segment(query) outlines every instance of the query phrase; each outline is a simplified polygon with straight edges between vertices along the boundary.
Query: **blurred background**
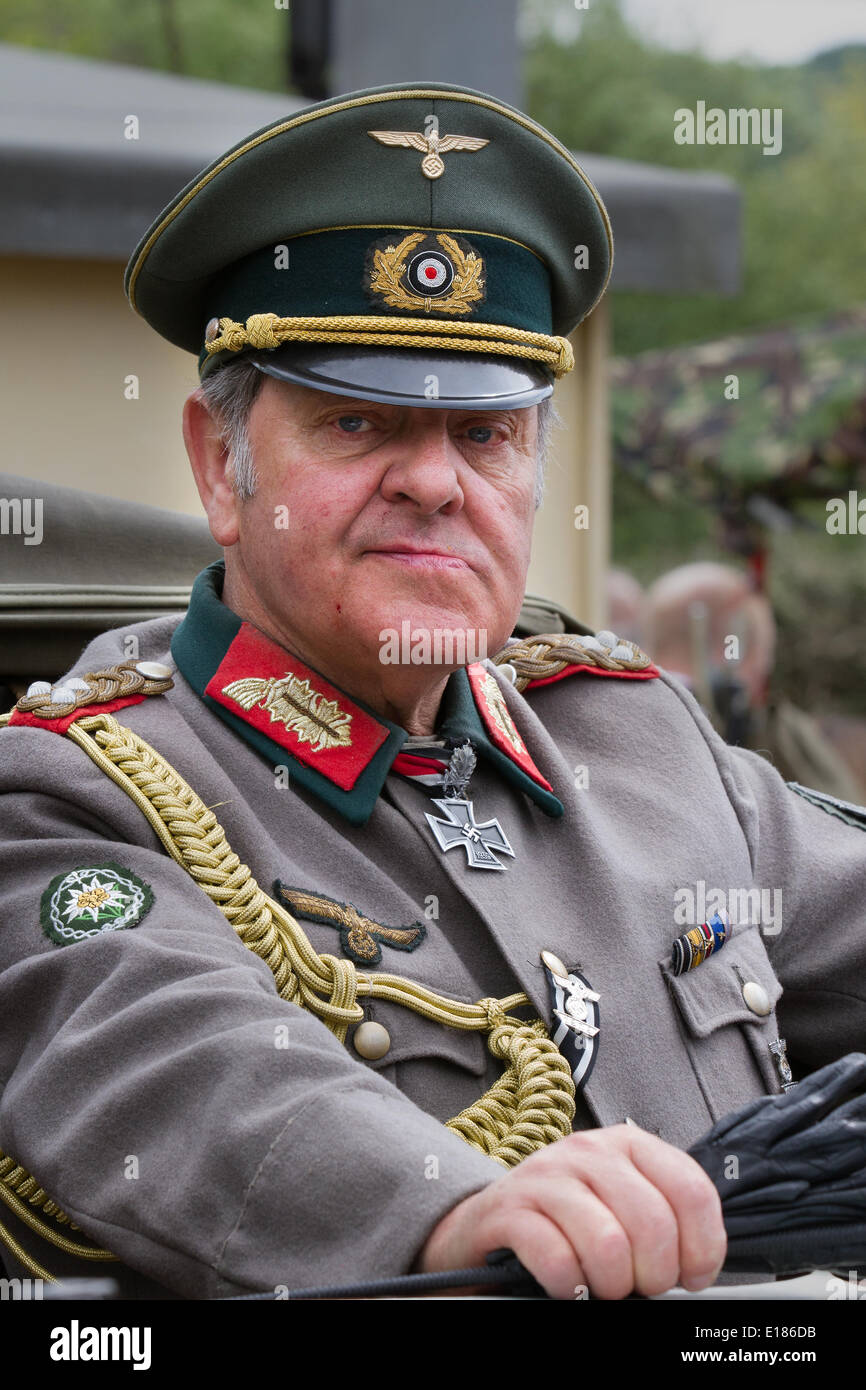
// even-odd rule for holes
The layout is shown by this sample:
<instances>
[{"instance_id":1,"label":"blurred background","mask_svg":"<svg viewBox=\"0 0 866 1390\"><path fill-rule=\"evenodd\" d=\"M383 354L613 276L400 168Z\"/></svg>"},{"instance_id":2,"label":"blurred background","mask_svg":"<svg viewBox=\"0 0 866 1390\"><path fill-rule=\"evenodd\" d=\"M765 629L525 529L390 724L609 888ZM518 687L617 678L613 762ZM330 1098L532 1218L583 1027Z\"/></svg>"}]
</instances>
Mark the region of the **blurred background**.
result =
<instances>
[{"instance_id":1,"label":"blurred background","mask_svg":"<svg viewBox=\"0 0 866 1390\"><path fill-rule=\"evenodd\" d=\"M0 0L0 388L3 398L0 498L0 678L8 701L32 677L56 677L94 630L183 608L194 573L214 555L187 466L179 429L180 404L197 382L194 360L156 337L128 308L121 287L123 265L151 219L198 170L251 131L335 92L404 81L444 80L487 91L527 111L573 150L609 206L617 256L609 294L574 337L577 370L556 386L560 421L528 586L595 628L608 626L687 679L726 738L764 750L788 777L856 801L866 800L866 138L866 5L858 0L733 0L701 7L688 0L407 0L162 0ZM781 112L781 150L766 155L761 144L678 143L676 111L717 108ZM44 541L24 545L27 499L43 498Z\"/></svg>"}]
</instances>

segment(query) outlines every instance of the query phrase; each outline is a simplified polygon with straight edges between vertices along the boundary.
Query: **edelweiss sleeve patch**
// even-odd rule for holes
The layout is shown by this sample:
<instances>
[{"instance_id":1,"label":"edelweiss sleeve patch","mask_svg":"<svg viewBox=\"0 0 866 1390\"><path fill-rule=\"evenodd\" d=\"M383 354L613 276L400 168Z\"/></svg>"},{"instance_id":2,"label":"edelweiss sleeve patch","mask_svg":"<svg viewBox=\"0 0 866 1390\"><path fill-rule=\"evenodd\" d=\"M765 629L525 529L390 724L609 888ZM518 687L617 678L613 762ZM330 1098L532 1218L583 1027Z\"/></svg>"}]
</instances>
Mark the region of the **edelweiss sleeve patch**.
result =
<instances>
[{"instance_id":1,"label":"edelweiss sleeve patch","mask_svg":"<svg viewBox=\"0 0 866 1390\"><path fill-rule=\"evenodd\" d=\"M139 923L152 905L153 895L150 887L127 868L112 862L77 868L53 878L41 898L41 921L45 934L58 945L65 945L107 932L133 927Z\"/></svg>"}]
</instances>

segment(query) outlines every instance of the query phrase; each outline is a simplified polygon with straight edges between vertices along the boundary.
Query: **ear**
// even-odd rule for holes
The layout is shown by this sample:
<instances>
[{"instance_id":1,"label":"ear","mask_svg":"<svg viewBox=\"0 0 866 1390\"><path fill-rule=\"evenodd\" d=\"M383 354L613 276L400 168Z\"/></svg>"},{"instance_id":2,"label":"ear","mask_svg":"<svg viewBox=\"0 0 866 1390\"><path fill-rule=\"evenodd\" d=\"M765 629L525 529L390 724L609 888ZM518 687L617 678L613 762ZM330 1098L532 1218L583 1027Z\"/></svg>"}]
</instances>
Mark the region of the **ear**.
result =
<instances>
[{"instance_id":1,"label":"ear","mask_svg":"<svg viewBox=\"0 0 866 1390\"><path fill-rule=\"evenodd\" d=\"M218 424L203 402L201 390L197 389L186 400L183 413L183 437L200 497L208 518L211 533L218 544L224 547L232 546L237 542L239 531L238 509L240 504L227 475L228 452L221 438Z\"/></svg>"}]
</instances>

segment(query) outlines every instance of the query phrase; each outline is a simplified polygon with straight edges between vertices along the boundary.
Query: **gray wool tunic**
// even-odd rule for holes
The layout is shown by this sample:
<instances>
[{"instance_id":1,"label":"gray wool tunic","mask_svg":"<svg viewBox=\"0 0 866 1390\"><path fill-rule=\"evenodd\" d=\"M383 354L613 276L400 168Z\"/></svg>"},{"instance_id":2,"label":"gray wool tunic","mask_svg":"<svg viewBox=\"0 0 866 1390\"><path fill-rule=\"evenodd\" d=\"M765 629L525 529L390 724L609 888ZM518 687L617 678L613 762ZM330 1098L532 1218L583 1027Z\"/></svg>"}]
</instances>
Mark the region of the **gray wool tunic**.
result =
<instances>
[{"instance_id":1,"label":"gray wool tunic","mask_svg":"<svg viewBox=\"0 0 866 1390\"><path fill-rule=\"evenodd\" d=\"M114 716L153 745L215 810L230 843L267 893L276 880L349 905L376 922L397 927L422 922L427 932L411 952L382 945L381 968L467 1002L524 990L547 1021L551 1008L540 954L545 948L582 972L601 999L596 1065L579 1097L575 1127L618 1124L627 1117L683 1149L725 1113L780 1086L770 1043L784 1036L795 1078L866 1044L866 834L792 791L763 757L724 745L685 688L667 674L641 681L574 676L519 694L500 674L498 682L517 731L565 810L557 819L481 758L470 787L479 822L497 817L515 852L504 873L472 871L463 852L441 852L427 824L431 790L390 772L365 824L355 824L304 786L277 776L274 764L213 712L180 672L170 651L177 617L102 635L85 650L72 675L125 660L135 633L141 658L173 667L175 688ZM15 1156L92 1239L118 1255L119 1265L85 1265L49 1247L7 1212L2 1221L52 1273L116 1276L126 1296L214 1298L233 1293L345 1282L405 1273L431 1230L451 1207L504 1172L441 1123L478 1098L500 1073L481 1035L448 1030L392 1003L373 1002L365 1014L388 1028L391 1048L377 1061L366 1061L312 1015L279 999L268 965L246 949L219 910L163 848L141 811L71 741L43 728L11 727L0 731L0 1149ZM40 899L57 875L110 862L148 884L153 902L136 925L59 946L40 927ZM673 976L670 951L693 897L697 911L719 893L741 918L724 947L687 975ZM326 922L302 923L317 951L340 954L340 933ZM771 1011L758 1015L744 996L745 985L759 986ZM758 921L743 905L771 905Z\"/></svg>"}]
</instances>

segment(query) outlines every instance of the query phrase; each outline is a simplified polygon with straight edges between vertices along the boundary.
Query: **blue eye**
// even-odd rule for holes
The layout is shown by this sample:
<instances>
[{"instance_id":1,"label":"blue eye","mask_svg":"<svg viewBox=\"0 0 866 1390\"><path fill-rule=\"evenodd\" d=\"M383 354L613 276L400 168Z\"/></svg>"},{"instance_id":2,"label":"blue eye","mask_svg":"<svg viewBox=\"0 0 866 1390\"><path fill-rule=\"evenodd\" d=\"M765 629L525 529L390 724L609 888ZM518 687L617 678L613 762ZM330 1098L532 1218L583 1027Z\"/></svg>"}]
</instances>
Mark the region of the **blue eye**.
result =
<instances>
[{"instance_id":1,"label":"blue eye","mask_svg":"<svg viewBox=\"0 0 866 1390\"><path fill-rule=\"evenodd\" d=\"M470 427L468 433L474 442L481 444L489 442L493 434L493 430L489 427L483 426ZM477 438L479 434L485 436L482 438Z\"/></svg>"},{"instance_id":2,"label":"blue eye","mask_svg":"<svg viewBox=\"0 0 866 1390\"><path fill-rule=\"evenodd\" d=\"M346 415L338 419L338 426L346 432L355 432L359 430L365 422L363 417L356 415Z\"/></svg>"}]
</instances>

